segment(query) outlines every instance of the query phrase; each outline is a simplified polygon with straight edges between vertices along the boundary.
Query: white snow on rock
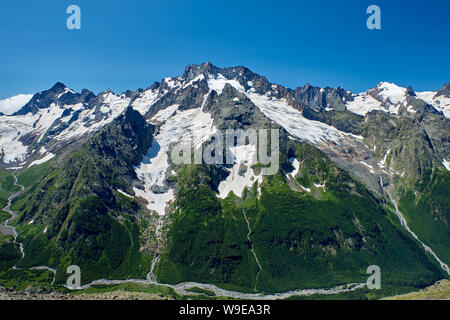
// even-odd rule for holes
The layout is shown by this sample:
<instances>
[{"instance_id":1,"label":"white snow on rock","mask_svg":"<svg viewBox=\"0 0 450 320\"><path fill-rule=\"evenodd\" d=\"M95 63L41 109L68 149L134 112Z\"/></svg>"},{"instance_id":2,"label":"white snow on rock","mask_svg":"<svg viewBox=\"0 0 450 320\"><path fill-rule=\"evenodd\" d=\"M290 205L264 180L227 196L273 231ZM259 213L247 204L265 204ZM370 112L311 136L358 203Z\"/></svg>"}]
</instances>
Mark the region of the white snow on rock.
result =
<instances>
[{"instance_id":1,"label":"white snow on rock","mask_svg":"<svg viewBox=\"0 0 450 320\"><path fill-rule=\"evenodd\" d=\"M28 167L30 167L34 165L38 165L46 162L53 158L56 155L52 153L49 153L42 158L38 160L33 161Z\"/></svg>"},{"instance_id":2,"label":"white snow on rock","mask_svg":"<svg viewBox=\"0 0 450 320\"><path fill-rule=\"evenodd\" d=\"M119 96L109 91L102 93L103 103L99 110L104 114L102 119L97 122L93 122L88 125L86 125L80 121L74 121L57 136L57 140L65 140L83 135L89 132L92 132L100 129L112 121L124 111L130 102L130 98L127 98L123 95ZM96 108L90 109L82 109L82 110L78 117L81 120L89 118L91 119L95 119ZM69 121L70 117L66 117L64 121ZM79 104L74 106L80 108ZM64 106L68 108L72 106Z\"/></svg>"},{"instance_id":3,"label":"white snow on rock","mask_svg":"<svg viewBox=\"0 0 450 320\"><path fill-rule=\"evenodd\" d=\"M278 99L249 92L247 95L254 104L270 119L283 127L291 134L303 140L307 140L314 143L329 141L339 142L342 135L340 131L332 127L317 121L309 120L303 117L302 113L289 105L285 99Z\"/></svg>"},{"instance_id":4,"label":"white snow on rock","mask_svg":"<svg viewBox=\"0 0 450 320\"><path fill-rule=\"evenodd\" d=\"M324 189L325 187L325 183L321 184L314 183L314 185L316 188L320 188Z\"/></svg>"},{"instance_id":5,"label":"white snow on rock","mask_svg":"<svg viewBox=\"0 0 450 320\"><path fill-rule=\"evenodd\" d=\"M384 101L388 100L389 101L393 104L397 104L401 103L405 100L406 96L406 89L398 86L392 83L386 82L382 82L376 87L382 91L378 94L383 98Z\"/></svg>"},{"instance_id":6,"label":"white snow on rock","mask_svg":"<svg viewBox=\"0 0 450 320\"><path fill-rule=\"evenodd\" d=\"M379 166L380 168L384 168L386 165L386 161L387 157L391 151L391 148L389 148L386 153L383 159L384 160L379 161Z\"/></svg>"},{"instance_id":7,"label":"white snow on rock","mask_svg":"<svg viewBox=\"0 0 450 320\"><path fill-rule=\"evenodd\" d=\"M450 161L444 159L442 163L446 169L450 171Z\"/></svg>"},{"instance_id":8,"label":"white snow on rock","mask_svg":"<svg viewBox=\"0 0 450 320\"><path fill-rule=\"evenodd\" d=\"M311 189L309 188L303 187L305 186L300 185L301 188L305 191L309 193L311 192Z\"/></svg>"},{"instance_id":9,"label":"white snow on rock","mask_svg":"<svg viewBox=\"0 0 450 320\"><path fill-rule=\"evenodd\" d=\"M373 166L363 161L358 161L367 168L368 168L369 171L373 174L375 173L374 170Z\"/></svg>"},{"instance_id":10,"label":"white snow on rock","mask_svg":"<svg viewBox=\"0 0 450 320\"><path fill-rule=\"evenodd\" d=\"M47 148L46 150L45 146L42 146L39 151L39 155L40 153L41 155L46 153L47 152Z\"/></svg>"},{"instance_id":11,"label":"white snow on rock","mask_svg":"<svg viewBox=\"0 0 450 320\"><path fill-rule=\"evenodd\" d=\"M295 158L291 158L289 159L294 167L294 170L290 173L287 175L292 175L290 176L294 177L298 174L300 167L300 162Z\"/></svg>"},{"instance_id":12,"label":"white snow on rock","mask_svg":"<svg viewBox=\"0 0 450 320\"><path fill-rule=\"evenodd\" d=\"M140 96L133 101L131 105L133 108L141 113L141 115L145 115L148 110L150 109L151 105L155 103L157 101L159 94L159 89L153 90L147 89L149 90L144 91Z\"/></svg>"},{"instance_id":13,"label":"white snow on rock","mask_svg":"<svg viewBox=\"0 0 450 320\"><path fill-rule=\"evenodd\" d=\"M445 117L450 119L450 97L446 97L442 95L435 97L436 93L437 92L418 92L416 93L417 97L418 97L434 107L437 110L443 113Z\"/></svg>"},{"instance_id":14,"label":"white snow on rock","mask_svg":"<svg viewBox=\"0 0 450 320\"><path fill-rule=\"evenodd\" d=\"M243 92L245 91L244 88L237 80L233 79L227 79L221 74L219 74L215 77L210 76L207 81L208 85L211 90L215 90L219 95L221 94L223 89L226 84L230 84L230 85L238 90L238 91Z\"/></svg>"},{"instance_id":15,"label":"white snow on rock","mask_svg":"<svg viewBox=\"0 0 450 320\"><path fill-rule=\"evenodd\" d=\"M0 156L6 164L25 160L29 152L28 147L23 145L21 141L19 141L22 136L31 133L39 137L40 142L47 131L52 125L62 114L67 106L63 107L56 105L53 103L47 108L39 109L36 114L29 113L25 115L9 116L0 116ZM43 154L47 153L45 147L41 147L39 154Z\"/></svg>"},{"instance_id":16,"label":"white snow on rock","mask_svg":"<svg viewBox=\"0 0 450 320\"><path fill-rule=\"evenodd\" d=\"M151 122L157 122L155 123L162 122L163 122L170 118L177 110L179 106L178 104L173 104L175 105L168 106L168 107L164 109L159 111L156 115L151 118Z\"/></svg>"},{"instance_id":17,"label":"white snow on rock","mask_svg":"<svg viewBox=\"0 0 450 320\"><path fill-rule=\"evenodd\" d=\"M250 188L256 181L259 185L262 181L262 175L256 176L251 166L256 164L257 150L256 146L250 144L248 145L241 145L230 147L229 150L233 156L234 164L229 174L226 179L220 183L218 188L219 192L219 198L225 199L228 196L229 192L233 192L236 196L241 197L245 188ZM240 169L245 169L245 172L239 173Z\"/></svg>"},{"instance_id":18,"label":"white snow on rock","mask_svg":"<svg viewBox=\"0 0 450 320\"><path fill-rule=\"evenodd\" d=\"M14 128L2 127L3 124L0 120L0 157L6 164L23 161L26 157L28 149L28 147L23 145L19 140L20 136Z\"/></svg>"},{"instance_id":19,"label":"white snow on rock","mask_svg":"<svg viewBox=\"0 0 450 320\"><path fill-rule=\"evenodd\" d=\"M399 108L404 105L409 113L416 113L412 106L407 104L406 97L407 97L406 93L407 89L388 82L381 82L377 87L366 92L354 95L354 101L346 101L346 108L352 112L363 116L367 113L374 110L379 110L394 114L398 114ZM446 97L442 95L435 98L436 92L429 91L425 92L416 92L416 98L420 99L433 106L437 110L443 112L445 117L450 118L450 97ZM369 93L375 93L374 90L378 91L378 99L376 99ZM385 106L382 105L384 102Z\"/></svg>"},{"instance_id":20,"label":"white snow on rock","mask_svg":"<svg viewBox=\"0 0 450 320\"><path fill-rule=\"evenodd\" d=\"M54 103L50 104L47 108L40 109L34 114L29 113L25 115L9 116L0 116L0 160L2 156L6 164L25 160L29 152L28 148L18 140L23 136L30 133L39 137L38 142L40 142L48 130L61 116L66 109L81 110L78 120L73 122L55 137L58 140L66 140L72 138L100 129L115 118L126 108L129 103L130 99L123 97L119 97L108 91L103 94L103 104L99 110L104 113L104 117L98 122L94 122L89 125L84 125L83 120L88 118L95 119L96 108L88 109L83 109L83 104L67 105L61 106ZM69 121L71 117L69 116L61 119L62 123ZM44 154L45 147L40 150L40 154Z\"/></svg>"},{"instance_id":21,"label":"white snow on rock","mask_svg":"<svg viewBox=\"0 0 450 320\"><path fill-rule=\"evenodd\" d=\"M188 144L192 146L194 131L196 135L195 143L197 147L208 139L216 130L213 125L213 119L209 113L203 112L201 108L190 109L181 111L177 109L178 105L174 105L158 112L151 120L165 121L160 128L158 135L156 135L151 147L142 161L135 169L138 177L144 182L145 189L143 190L136 188L133 189L136 195L145 199L149 202L147 206L150 210L155 210L161 215L165 215L165 209L169 203L174 199L174 190L170 188L167 192L161 193L153 193L152 187L157 186L162 188L169 168L168 154L170 146L180 143L183 145Z\"/></svg>"},{"instance_id":22,"label":"white snow on rock","mask_svg":"<svg viewBox=\"0 0 450 320\"><path fill-rule=\"evenodd\" d=\"M368 94L364 93L355 96L353 101L348 101L346 104L346 108L350 111L357 114L364 116L367 113L374 110L380 110L385 112L388 110L382 106L380 102Z\"/></svg>"},{"instance_id":23,"label":"white snow on rock","mask_svg":"<svg viewBox=\"0 0 450 320\"><path fill-rule=\"evenodd\" d=\"M208 77L208 85L210 89L214 90L220 94L227 83L234 87L238 91L244 93L263 113L268 118L286 129L292 135L302 140L307 140L313 143L318 143L332 141L340 145L344 139L351 138L361 140L361 137L350 134L344 133L333 127L318 121L315 121L304 118L301 112L289 105L285 98L279 99L272 97L270 91L265 95L257 94L252 87L246 92L244 88L237 80L231 79L227 79L222 75L218 73L218 77Z\"/></svg>"},{"instance_id":24,"label":"white snow on rock","mask_svg":"<svg viewBox=\"0 0 450 320\"><path fill-rule=\"evenodd\" d=\"M119 189L117 189L117 193L118 192L123 195L130 198L135 198L131 195L130 195L123 191Z\"/></svg>"},{"instance_id":25,"label":"white snow on rock","mask_svg":"<svg viewBox=\"0 0 450 320\"><path fill-rule=\"evenodd\" d=\"M398 114L399 108L406 103L406 89L389 82L381 82L377 87L366 92L364 92L354 96L354 101L346 101L346 108L350 111L363 116L367 113L374 110L379 110L394 114ZM376 99L370 94L377 93L378 100ZM407 109L411 111L411 108Z\"/></svg>"}]
</instances>

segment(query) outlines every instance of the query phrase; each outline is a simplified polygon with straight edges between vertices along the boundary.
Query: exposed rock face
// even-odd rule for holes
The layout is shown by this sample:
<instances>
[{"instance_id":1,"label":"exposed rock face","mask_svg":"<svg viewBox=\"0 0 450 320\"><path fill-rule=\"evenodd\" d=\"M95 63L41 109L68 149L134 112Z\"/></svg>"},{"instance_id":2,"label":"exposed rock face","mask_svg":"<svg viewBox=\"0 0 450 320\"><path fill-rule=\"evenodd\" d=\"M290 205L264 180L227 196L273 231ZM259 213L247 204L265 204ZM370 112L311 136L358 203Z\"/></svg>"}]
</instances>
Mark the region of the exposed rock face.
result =
<instances>
[{"instance_id":1,"label":"exposed rock face","mask_svg":"<svg viewBox=\"0 0 450 320\"><path fill-rule=\"evenodd\" d=\"M321 88L312 86L308 84L303 87L296 88L295 93L295 98L303 105L309 106L311 108L315 111L319 111L322 109L331 108L337 111L341 111L345 110L345 102L353 100L352 93L342 88Z\"/></svg>"},{"instance_id":2,"label":"exposed rock face","mask_svg":"<svg viewBox=\"0 0 450 320\"><path fill-rule=\"evenodd\" d=\"M450 83L448 83L443 85L442 89L437 91L435 96L437 97L442 96L449 98L450 98Z\"/></svg>"}]
</instances>

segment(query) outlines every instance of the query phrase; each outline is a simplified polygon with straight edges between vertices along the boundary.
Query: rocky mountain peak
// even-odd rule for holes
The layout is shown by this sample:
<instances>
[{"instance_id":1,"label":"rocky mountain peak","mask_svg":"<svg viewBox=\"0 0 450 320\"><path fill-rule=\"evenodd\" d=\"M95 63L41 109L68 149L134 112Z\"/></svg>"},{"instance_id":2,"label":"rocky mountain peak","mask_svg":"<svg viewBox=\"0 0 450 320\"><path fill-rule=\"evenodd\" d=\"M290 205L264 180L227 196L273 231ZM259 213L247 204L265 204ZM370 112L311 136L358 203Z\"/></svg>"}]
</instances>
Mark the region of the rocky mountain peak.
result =
<instances>
[{"instance_id":1,"label":"rocky mountain peak","mask_svg":"<svg viewBox=\"0 0 450 320\"><path fill-rule=\"evenodd\" d=\"M217 74L219 70L219 68L215 66L211 63L207 62L200 65L191 64L186 67L183 77L184 77L186 81L189 81L194 79L201 74L205 75L204 76Z\"/></svg>"},{"instance_id":2,"label":"rocky mountain peak","mask_svg":"<svg viewBox=\"0 0 450 320\"><path fill-rule=\"evenodd\" d=\"M56 92L62 92L68 87L64 86L66 85L60 82L58 82L49 90Z\"/></svg>"},{"instance_id":3,"label":"rocky mountain peak","mask_svg":"<svg viewBox=\"0 0 450 320\"><path fill-rule=\"evenodd\" d=\"M450 98L450 83L447 83L443 85L442 89L437 91L435 97L442 96L449 98Z\"/></svg>"},{"instance_id":4,"label":"rocky mountain peak","mask_svg":"<svg viewBox=\"0 0 450 320\"><path fill-rule=\"evenodd\" d=\"M415 96L416 96L416 94L412 87L410 86L408 86L406 90L406 95Z\"/></svg>"},{"instance_id":5,"label":"rocky mountain peak","mask_svg":"<svg viewBox=\"0 0 450 320\"><path fill-rule=\"evenodd\" d=\"M48 108L51 104L56 102L61 95L69 89L61 82L57 82L51 89L40 92L35 94L28 103L24 106L18 111L12 115L24 115L28 113L32 113L33 114L37 113L39 109Z\"/></svg>"}]
</instances>

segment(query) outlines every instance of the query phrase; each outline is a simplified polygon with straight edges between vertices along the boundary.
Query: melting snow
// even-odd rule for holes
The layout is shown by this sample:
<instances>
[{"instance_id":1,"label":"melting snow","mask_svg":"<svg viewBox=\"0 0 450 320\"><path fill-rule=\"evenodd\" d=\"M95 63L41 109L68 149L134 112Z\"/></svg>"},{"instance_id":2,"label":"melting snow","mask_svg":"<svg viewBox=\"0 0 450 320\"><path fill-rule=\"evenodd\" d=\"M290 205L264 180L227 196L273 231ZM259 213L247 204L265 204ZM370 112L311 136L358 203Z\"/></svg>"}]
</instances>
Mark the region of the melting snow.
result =
<instances>
[{"instance_id":1,"label":"melting snow","mask_svg":"<svg viewBox=\"0 0 450 320\"><path fill-rule=\"evenodd\" d=\"M379 110L397 115L399 109L402 105L406 107L408 112L412 113L416 113L416 112L411 105L407 105L406 100L406 89L398 86L392 83L382 82L377 87L380 91L379 95L382 100L387 102L388 109L379 101L371 96L368 91L354 96L354 101L348 101L346 104L347 109L352 112L363 116L367 113L374 110ZM442 95L435 98L436 92L428 91L426 92L416 92L416 97L433 106L437 110L443 112L445 117L450 118L450 98Z\"/></svg>"},{"instance_id":2,"label":"melting snow","mask_svg":"<svg viewBox=\"0 0 450 320\"><path fill-rule=\"evenodd\" d=\"M100 121L92 123L89 127L85 126L83 122L77 121L73 122L57 136L57 140L64 140L75 137L80 136L88 132L91 132L99 129L103 127L107 124L111 122L124 111L129 104L131 98L126 98L123 96L118 96L108 91L103 94L103 105L100 110L100 112L103 107L104 112L108 107L108 115L103 117ZM95 112L96 112L95 107L91 109L83 109L79 115L79 119L83 119L87 118L96 119ZM69 106L66 106L67 109Z\"/></svg>"},{"instance_id":3,"label":"melting snow","mask_svg":"<svg viewBox=\"0 0 450 320\"><path fill-rule=\"evenodd\" d=\"M347 109L352 112L363 116L367 113L374 110L380 110L386 112L386 108L383 107L379 101L375 99L371 96L365 93L355 96L353 101L348 101L346 105Z\"/></svg>"},{"instance_id":4,"label":"melting snow","mask_svg":"<svg viewBox=\"0 0 450 320\"><path fill-rule=\"evenodd\" d=\"M134 100L131 105L133 108L141 113L141 115L145 115L152 105L157 101L159 90L155 90L153 91L149 89L147 90L141 94L141 96Z\"/></svg>"},{"instance_id":5,"label":"melting snow","mask_svg":"<svg viewBox=\"0 0 450 320\"><path fill-rule=\"evenodd\" d=\"M295 158L291 158L289 159L294 167L294 169L292 173L289 174L293 176L291 177L295 177L298 173L300 168L300 164L298 160Z\"/></svg>"},{"instance_id":6,"label":"melting snow","mask_svg":"<svg viewBox=\"0 0 450 320\"><path fill-rule=\"evenodd\" d=\"M377 88L381 89L382 91L378 94L385 100L389 100L391 103L396 104L401 103L405 100L406 96L406 89L398 86L392 83L387 82L383 82L379 84Z\"/></svg>"},{"instance_id":7,"label":"melting snow","mask_svg":"<svg viewBox=\"0 0 450 320\"><path fill-rule=\"evenodd\" d=\"M38 160L33 161L28 167L30 167L34 165L38 165L46 162L53 158L56 155L52 153L48 153L47 155L42 158Z\"/></svg>"},{"instance_id":8,"label":"melting snow","mask_svg":"<svg viewBox=\"0 0 450 320\"><path fill-rule=\"evenodd\" d=\"M285 128L289 133L298 138L307 140L314 143L333 141L338 144L341 144L343 139L350 136L359 140L362 138L351 134L346 134L333 127L318 121L315 121L304 118L301 112L289 105L286 99L277 99L269 96L270 92L265 95L260 95L254 92L254 87L246 91L239 82L233 79L229 80L219 73L216 78L210 77L208 80L208 85L211 89L216 91L220 94L227 83L234 87L238 91L243 93L271 120Z\"/></svg>"},{"instance_id":9,"label":"melting snow","mask_svg":"<svg viewBox=\"0 0 450 320\"><path fill-rule=\"evenodd\" d=\"M159 134L154 139L151 147L141 163L135 169L139 178L144 181L145 189L143 190L136 188L133 189L137 196L140 196L148 201L148 208L156 211L161 215L165 215L165 209L170 201L174 200L174 192L172 188L163 193L153 193L152 186L163 187L166 174L169 168L168 153L170 145L174 143L188 144L192 144L193 133L196 132L195 143L198 145L206 141L215 131L213 124L213 120L210 114L204 112L199 108L181 111L176 109L178 106L174 105L158 112L151 120L166 121L160 128Z\"/></svg>"},{"instance_id":10,"label":"melting snow","mask_svg":"<svg viewBox=\"0 0 450 320\"><path fill-rule=\"evenodd\" d=\"M289 105L285 99L277 99L266 96L262 96L258 94L249 92L247 95L250 99L268 118L282 126L291 134L301 139L304 139L316 143L328 141L333 141L339 144L343 134L338 130L321 122L309 120L303 117L302 113Z\"/></svg>"},{"instance_id":11,"label":"melting snow","mask_svg":"<svg viewBox=\"0 0 450 320\"><path fill-rule=\"evenodd\" d=\"M317 188L325 188L325 183L321 184L314 183L314 186Z\"/></svg>"},{"instance_id":12,"label":"melting snow","mask_svg":"<svg viewBox=\"0 0 450 320\"><path fill-rule=\"evenodd\" d=\"M262 181L262 175L256 176L255 175L251 166L256 163L256 146L250 144L248 145L242 145L230 147L229 149L233 156L234 160L234 165L231 169L230 173L225 180L220 183L218 188L219 192L219 198L225 199L231 190L236 196L241 197L245 188L250 188L257 180L258 186ZM241 167L247 171L239 173Z\"/></svg>"},{"instance_id":13,"label":"melting snow","mask_svg":"<svg viewBox=\"0 0 450 320\"><path fill-rule=\"evenodd\" d=\"M446 169L450 171L450 161L448 161L444 159L442 163Z\"/></svg>"},{"instance_id":14,"label":"melting snow","mask_svg":"<svg viewBox=\"0 0 450 320\"><path fill-rule=\"evenodd\" d=\"M443 113L446 118L450 118L450 97L446 97L443 95L437 97L433 97L436 95L436 92L418 92L416 93L417 97L418 97L434 107L437 110L443 112Z\"/></svg>"},{"instance_id":15,"label":"melting snow","mask_svg":"<svg viewBox=\"0 0 450 320\"><path fill-rule=\"evenodd\" d=\"M229 84L238 90L238 91L243 92L245 91L243 87L237 80L233 79L230 80L225 78L222 74L218 74L217 77L209 77L207 81L208 85L211 90L215 90L219 95L221 94L224 87L227 83Z\"/></svg>"},{"instance_id":16,"label":"melting snow","mask_svg":"<svg viewBox=\"0 0 450 320\"><path fill-rule=\"evenodd\" d=\"M300 185L301 188L305 191L309 193L311 192L311 189L309 188L303 187L305 186Z\"/></svg>"},{"instance_id":17,"label":"melting snow","mask_svg":"<svg viewBox=\"0 0 450 320\"><path fill-rule=\"evenodd\" d=\"M131 195L130 195L119 189L117 189L117 193L118 192L123 195L130 198L135 198Z\"/></svg>"},{"instance_id":18,"label":"melting snow","mask_svg":"<svg viewBox=\"0 0 450 320\"><path fill-rule=\"evenodd\" d=\"M373 166L368 164L367 163L363 161L358 161L370 170L369 171L373 174L374 174Z\"/></svg>"}]
</instances>

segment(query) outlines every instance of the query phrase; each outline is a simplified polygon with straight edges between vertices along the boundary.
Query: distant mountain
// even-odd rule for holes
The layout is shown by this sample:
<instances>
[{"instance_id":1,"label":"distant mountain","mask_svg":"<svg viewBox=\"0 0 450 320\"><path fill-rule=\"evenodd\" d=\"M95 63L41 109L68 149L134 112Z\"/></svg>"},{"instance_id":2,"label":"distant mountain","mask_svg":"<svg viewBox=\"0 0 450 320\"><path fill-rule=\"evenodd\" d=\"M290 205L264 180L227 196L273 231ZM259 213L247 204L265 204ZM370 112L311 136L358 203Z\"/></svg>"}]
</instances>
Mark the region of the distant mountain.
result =
<instances>
[{"instance_id":1,"label":"distant mountain","mask_svg":"<svg viewBox=\"0 0 450 320\"><path fill-rule=\"evenodd\" d=\"M308 85L291 89L273 83L244 67L220 68L207 63L200 65L189 65L182 76L164 79L147 88L116 94L109 90L96 95L87 89L78 94L60 83L36 95L13 116L0 115L0 158L5 174L15 173L26 189L14 202L12 208L20 214L15 222L26 256L17 263L19 267L50 266L57 270L57 283L64 283L66 266L77 263L84 271L82 283L99 279L150 278L166 283L194 281L240 291L272 293L305 288L323 288L348 283L365 281L367 265L380 265L386 286L381 295L396 293L407 288L420 288L447 276L450 259L449 195L450 127L450 83L435 92L419 92L384 82L364 93L356 94L341 88L319 88ZM174 147L181 143L190 145L190 136L197 135L193 151L216 140L215 136L228 130L279 129L279 166L274 175L262 176L263 163L249 163L258 148L251 140L245 146L223 145L223 156L232 159L232 163L177 164L172 158Z\"/></svg>"}]
</instances>

